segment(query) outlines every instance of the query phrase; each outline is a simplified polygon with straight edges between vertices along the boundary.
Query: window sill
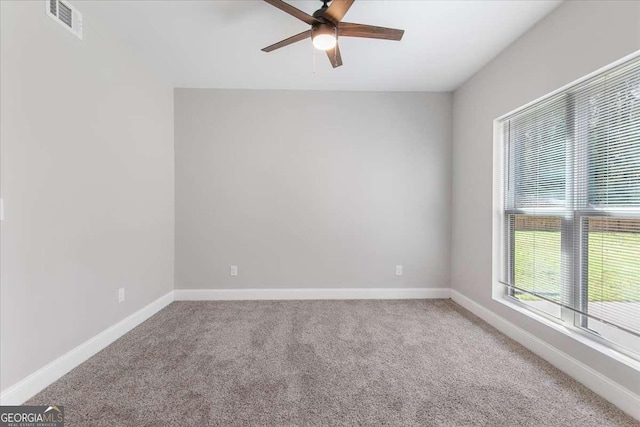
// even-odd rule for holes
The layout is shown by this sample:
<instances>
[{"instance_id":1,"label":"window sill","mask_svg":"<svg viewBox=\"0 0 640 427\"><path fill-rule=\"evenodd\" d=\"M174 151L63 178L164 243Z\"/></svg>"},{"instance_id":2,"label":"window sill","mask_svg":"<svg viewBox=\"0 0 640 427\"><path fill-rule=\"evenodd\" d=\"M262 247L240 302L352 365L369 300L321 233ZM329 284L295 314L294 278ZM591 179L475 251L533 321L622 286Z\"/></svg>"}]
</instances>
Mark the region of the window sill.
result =
<instances>
[{"instance_id":1,"label":"window sill","mask_svg":"<svg viewBox=\"0 0 640 427\"><path fill-rule=\"evenodd\" d=\"M552 317L536 311L506 296L500 296L492 298L496 301L519 313L532 319L590 348L627 366L640 372L640 360L599 342L596 338L590 337L588 333L568 326L560 319L556 319Z\"/></svg>"}]
</instances>

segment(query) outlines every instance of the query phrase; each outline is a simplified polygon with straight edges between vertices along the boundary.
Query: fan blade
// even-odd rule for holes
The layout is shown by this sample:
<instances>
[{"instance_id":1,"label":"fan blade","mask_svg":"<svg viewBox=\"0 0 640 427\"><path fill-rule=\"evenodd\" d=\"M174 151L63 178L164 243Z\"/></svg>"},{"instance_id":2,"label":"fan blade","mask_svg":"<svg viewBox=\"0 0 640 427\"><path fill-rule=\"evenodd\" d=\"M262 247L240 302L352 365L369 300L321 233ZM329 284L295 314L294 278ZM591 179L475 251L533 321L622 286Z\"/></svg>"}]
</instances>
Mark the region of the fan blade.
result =
<instances>
[{"instance_id":1,"label":"fan blade","mask_svg":"<svg viewBox=\"0 0 640 427\"><path fill-rule=\"evenodd\" d=\"M263 0L266 2L287 13L293 16L310 25L318 22L315 18L300 10L288 4L281 0Z\"/></svg>"},{"instance_id":2,"label":"fan blade","mask_svg":"<svg viewBox=\"0 0 640 427\"><path fill-rule=\"evenodd\" d=\"M353 5L354 0L332 0L331 4L324 14L324 16L327 16L336 23L339 23L343 18L349 9Z\"/></svg>"},{"instance_id":3,"label":"fan blade","mask_svg":"<svg viewBox=\"0 0 640 427\"><path fill-rule=\"evenodd\" d=\"M405 30L403 30L381 27L352 23L343 22L339 24L339 36L352 37L372 38L377 39L395 40L398 41L402 39Z\"/></svg>"},{"instance_id":4,"label":"fan blade","mask_svg":"<svg viewBox=\"0 0 640 427\"><path fill-rule=\"evenodd\" d=\"M333 68L335 68L343 65L340 51L339 46L336 42L336 46L332 49L327 50L326 52L329 59Z\"/></svg>"},{"instance_id":5,"label":"fan blade","mask_svg":"<svg viewBox=\"0 0 640 427\"><path fill-rule=\"evenodd\" d=\"M279 42L269 46L262 49L265 52L269 52L305 39L311 37L311 29L303 32L283 40Z\"/></svg>"}]
</instances>

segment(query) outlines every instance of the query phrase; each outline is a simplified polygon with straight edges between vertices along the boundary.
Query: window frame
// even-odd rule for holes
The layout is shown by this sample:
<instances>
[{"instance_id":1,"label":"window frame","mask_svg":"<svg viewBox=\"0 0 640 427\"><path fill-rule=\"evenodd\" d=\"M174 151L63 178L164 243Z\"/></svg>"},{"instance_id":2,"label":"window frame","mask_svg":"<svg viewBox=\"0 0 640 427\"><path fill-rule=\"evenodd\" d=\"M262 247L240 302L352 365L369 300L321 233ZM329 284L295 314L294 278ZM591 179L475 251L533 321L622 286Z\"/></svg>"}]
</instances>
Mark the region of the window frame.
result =
<instances>
[{"instance_id":1,"label":"window frame","mask_svg":"<svg viewBox=\"0 0 640 427\"><path fill-rule=\"evenodd\" d=\"M494 120L494 180L493 203L494 208L493 223L493 280L492 295L493 299L525 313L530 313L540 321L549 321L565 329L570 335L602 351L604 347L614 351L621 361L639 369L640 354L626 348L601 336L598 332L588 327L588 317L561 305L561 317L556 317L523 302L516 298L514 289L503 285L500 281L502 276L512 284L515 272L515 215L532 215L531 209L506 209L505 202L506 189L503 173L513 173L505 167L514 154L506 142L509 130L505 132L504 121L521 111L559 95L566 94L570 138L583 147L587 147L588 129L575 123L585 124L585 120L576 120L579 114L586 114L585 109L576 109L580 104L575 98L581 91L570 91L586 81L626 62L640 57L640 50L562 87L525 105L499 117ZM575 188L572 182L587 183L588 168L576 168L582 176L576 176L575 162L588 161L588 150L577 150L582 159L573 159L574 149L567 153L566 188L567 197L579 199L567 204L570 208L557 209L551 208L534 209L538 215L542 213L561 217L561 245L563 258L567 252L570 256L562 260L570 264L569 275L562 273L563 284L570 280L570 295L561 295L561 301L584 312L588 301L588 267L588 246L589 242L588 223L584 218L595 217L609 217L640 218L638 210L628 211L624 208L598 207L588 207L588 184ZM578 241L578 251L573 251L574 241ZM508 179L513 182L514 176Z\"/></svg>"}]
</instances>

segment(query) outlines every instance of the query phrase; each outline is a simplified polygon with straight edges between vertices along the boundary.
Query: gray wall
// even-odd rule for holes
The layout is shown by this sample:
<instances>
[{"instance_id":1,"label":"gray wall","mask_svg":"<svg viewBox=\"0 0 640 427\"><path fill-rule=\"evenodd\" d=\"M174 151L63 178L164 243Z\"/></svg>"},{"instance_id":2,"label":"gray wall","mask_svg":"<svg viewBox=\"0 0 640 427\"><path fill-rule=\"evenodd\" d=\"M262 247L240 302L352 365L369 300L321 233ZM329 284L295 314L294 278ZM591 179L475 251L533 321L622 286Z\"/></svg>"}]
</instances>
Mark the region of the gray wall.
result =
<instances>
[{"instance_id":1,"label":"gray wall","mask_svg":"<svg viewBox=\"0 0 640 427\"><path fill-rule=\"evenodd\" d=\"M492 250L493 120L506 113L631 53L640 48L640 2L608 2L566 2L509 47L456 91L454 95L452 268L452 288L618 382L636 393L640 393L640 373L619 363L492 300Z\"/></svg>"},{"instance_id":2,"label":"gray wall","mask_svg":"<svg viewBox=\"0 0 640 427\"><path fill-rule=\"evenodd\" d=\"M243 91L176 89L175 94L176 217L176 289L238 288L339 287L449 287L451 94L406 93ZM239 277L230 277L229 265L239 265ZM395 264L404 265L404 276L395 276Z\"/></svg>"},{"instance_id":3,"label":"gray wall","mask_svg":"<svg viewBox=\"0 0 640 427\"><path fill-rule=\"evenodd\" d=\"M1 192L5 202L5 219L1 224L1 367L1 388L4 389L169 291L173 288L173 94L171 86L155 80L153 71L139 66L135 55L116 42L82 6L82 2L73 3L84 13L85 37L79 40L46 15L44 1L13 2L1 1L0 89ZM126 287L126 302L118 304L117 291L119 287Z\"/></svg>"}]
</instances>

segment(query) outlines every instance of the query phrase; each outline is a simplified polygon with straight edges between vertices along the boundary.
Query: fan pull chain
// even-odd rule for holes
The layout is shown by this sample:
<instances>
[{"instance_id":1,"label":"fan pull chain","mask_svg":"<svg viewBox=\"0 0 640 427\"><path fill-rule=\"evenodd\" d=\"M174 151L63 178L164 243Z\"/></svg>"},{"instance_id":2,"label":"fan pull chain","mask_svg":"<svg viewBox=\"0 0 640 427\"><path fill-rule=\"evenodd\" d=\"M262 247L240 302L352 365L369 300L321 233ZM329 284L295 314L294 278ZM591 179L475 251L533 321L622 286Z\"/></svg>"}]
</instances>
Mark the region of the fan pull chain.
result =
<instances>
[{"instance_id":1,"label":"fan pull chain","mask_svg":"<svg viewBox=\"0 0 640 427\"><path fill-rule=\"evenodd\" d=\"M336 44L334 48L334 66L337 66L337 53L339 48L338 45L338 29L336 25L334 28L334 29Z\"/></svg>"},{"instance_id":2,"label":"fan pull chain","mask_svg":"<svg viewBox=\"0 0 640 427\"><path fill-rule=\"evenodd\" d=\"M316 72L316 50L313 45L314 44L311 44L312 50L312 71L314 75Z\"/></svg>"}]
</instances>

